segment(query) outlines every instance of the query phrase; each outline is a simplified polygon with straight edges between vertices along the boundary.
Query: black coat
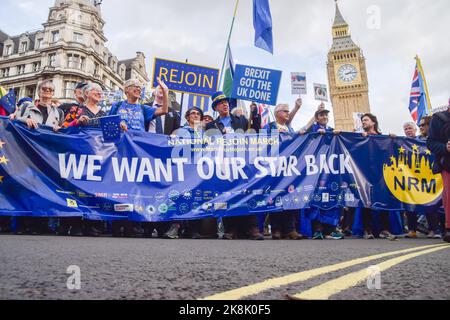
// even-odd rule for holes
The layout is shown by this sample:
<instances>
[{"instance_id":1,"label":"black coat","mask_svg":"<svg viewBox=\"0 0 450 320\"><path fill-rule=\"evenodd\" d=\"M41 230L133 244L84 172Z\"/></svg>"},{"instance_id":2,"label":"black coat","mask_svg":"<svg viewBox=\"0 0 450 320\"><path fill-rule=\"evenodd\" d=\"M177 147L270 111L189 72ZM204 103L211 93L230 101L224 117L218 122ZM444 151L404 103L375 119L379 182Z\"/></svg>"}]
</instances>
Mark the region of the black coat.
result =
<instances>
[{"instance_id":1,"label":"black coat","mask_svg":"<svg viewBox=\"0 0 450 320\"><path fill-rule=\"evenodd\" d=\"M161 117L160 119L157 118L153 121L155 121L156 129L156 133L160 134L169 135L167 136L172 135L173 132L177 130L181 127L181 118L180 113L175 110L171 108L169 108L169 113L165 115L165 122L163 128L164 128L164 132L158 132L159 130L158 131L157 121L161 121ZM149 122L146 126L148 132L150 124Z\"/></svg>"},{"instance_id":2,"label":"black coat","mask_svg":"<svg viewBox=\"0 0 450 320\"><path fill-rule=\"evenodd\" d=\"M234 131L240 131L247 132L249 129L249 122L244 116L240 116L230 115L231 119L231 125ZM207 125L206 130L218 129L222 134L226 134L225 128L219 118L212 122ZM251 129L253 129L257 132L261 131L261 116L257 112L253 112L252 117L252 124Z\"/></svg>"},{"instance_id":3,"label":"black coat","mask_svg":"<svg viewBox=\"0 0 450 320\"><path fill-rule=\"evenodd\" d=\"M430 150L436 157L433 169L434 173L439 173L443 170L450 172L450 155L447 149L447 144L450 140L450 111L444 111L446 112L437 113L433 116L430 127L429 132L429 136L427 142L427 146Z\"/></svg>"}]
</instances>

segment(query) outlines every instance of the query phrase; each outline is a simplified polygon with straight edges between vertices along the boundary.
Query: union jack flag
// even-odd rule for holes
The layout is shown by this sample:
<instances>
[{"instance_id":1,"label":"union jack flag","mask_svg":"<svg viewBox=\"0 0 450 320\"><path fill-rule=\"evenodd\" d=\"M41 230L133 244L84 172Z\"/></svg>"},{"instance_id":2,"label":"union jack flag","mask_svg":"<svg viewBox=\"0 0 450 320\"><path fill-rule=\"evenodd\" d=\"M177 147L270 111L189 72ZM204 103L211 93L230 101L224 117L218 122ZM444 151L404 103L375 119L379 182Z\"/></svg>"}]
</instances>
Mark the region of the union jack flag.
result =
<instances>
[{"instance_id":1,"label":"union jack flag","mask_svg":"<svg viewBox=\"0 0 450 320\"><path fill-rule=\"evenodd\" d=\"M410 102L409 109L412 117L418 125L423 117L429 115L431 110L430 101L428 96L428 92L425 79L419 58L417 56L417 63L415 69L410 96Z\"/></svg>"},{"instance_id":2,"label":"union jack flag","mask_svg":"<svg viewBox=\"0 0 450 320\"><path fill-rule=\"evenodd\" d=\"M259 104L258 107L258 112L261 117L261 128L264 128L270 121L270 107L264 104Z\"/></svg>"}]
</instances>

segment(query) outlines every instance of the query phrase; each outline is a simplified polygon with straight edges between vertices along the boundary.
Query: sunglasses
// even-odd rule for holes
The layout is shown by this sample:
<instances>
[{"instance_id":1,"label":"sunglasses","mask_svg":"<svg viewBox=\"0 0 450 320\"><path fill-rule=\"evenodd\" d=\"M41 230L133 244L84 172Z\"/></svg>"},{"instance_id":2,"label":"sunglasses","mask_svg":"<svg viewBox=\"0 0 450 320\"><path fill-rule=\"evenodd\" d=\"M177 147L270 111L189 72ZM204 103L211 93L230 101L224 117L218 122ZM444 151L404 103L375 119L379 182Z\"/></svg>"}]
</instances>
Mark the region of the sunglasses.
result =
<instances>
[{"instance_id":1,"label":"sunglasses","mask_svg":"<svg viewBox=\"0 0 450 320\"><path fill-rule=\"evenodd\" d=\"M428 126L425 124L420 124L419 127L422 128Z\"/></svg>"},{"instance_id":2,"label":"sunglasses","mask_svg":"<svg viewBox=\"0 0 450 320\"><path fill-rule=\"evenodd\" d=\"M46 88L42 88L40 89L44 92L54 92L54 89L52 88L44 87Z\"/></svg>"},{"instance_id":3,"label":"sunglasses","mask_svg":"<svg viewBox=\"0 0 450 320\"><path fill-rule=\"evenodd\" d=\"M198 116L202 115L198 112L192 112L188 115L192 116L193 115L200 115Z\"/></svg>"}]
</instances>

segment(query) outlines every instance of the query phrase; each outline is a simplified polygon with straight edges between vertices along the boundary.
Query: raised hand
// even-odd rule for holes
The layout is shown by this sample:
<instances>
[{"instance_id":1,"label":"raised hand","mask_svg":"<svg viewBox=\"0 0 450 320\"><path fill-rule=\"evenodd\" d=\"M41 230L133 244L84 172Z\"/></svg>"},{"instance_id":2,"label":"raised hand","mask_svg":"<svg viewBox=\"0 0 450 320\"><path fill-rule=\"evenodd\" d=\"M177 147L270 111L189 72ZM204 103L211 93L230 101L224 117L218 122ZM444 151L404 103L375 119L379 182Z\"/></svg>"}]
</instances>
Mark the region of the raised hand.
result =
<instances>
[{"instance_id":1,"label":"raised hand","mask_svg":"<svg viewBox=\"0 0 450 320\"><path fill-rule=\"evenodd\" d=\"M158 84L162 90L165 97L167 97L169 94L169 89L163 80L158 77L157 80Z\"/></svg>"},{"instance_id":2,"label":"raised hand","mask_svg":"<svg viewBox=\"0 0 450 320\"><path fill-rule=\"evenodd\" d=\"M296 100L296 102L295 107L299 109L300 108L302 107L303 103L302 98L300 98Z\"/></svg>"}]
</instances>

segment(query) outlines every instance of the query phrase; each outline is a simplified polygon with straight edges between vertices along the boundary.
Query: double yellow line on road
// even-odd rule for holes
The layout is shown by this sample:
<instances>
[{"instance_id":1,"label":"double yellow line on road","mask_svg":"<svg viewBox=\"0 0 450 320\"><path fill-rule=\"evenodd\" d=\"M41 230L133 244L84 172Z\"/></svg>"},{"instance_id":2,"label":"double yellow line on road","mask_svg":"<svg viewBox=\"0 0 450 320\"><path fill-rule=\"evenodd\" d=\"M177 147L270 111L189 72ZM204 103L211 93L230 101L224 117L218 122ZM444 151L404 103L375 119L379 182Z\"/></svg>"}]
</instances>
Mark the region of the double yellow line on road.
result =
<instances>
[{"instance_id":1,"label":"double yellow line on road","mask_svg":"<svg viewBox=\"0 0 450 320\"><path fill-rule=\"evenodd\" d=\"M403 262L419 256L450 248L449 244L434 245L418 247L404 250L396 251L365 257L333 265L302 272L268 280L255 284L213 295L199 300L237 300L252 296L268 290L292 284L306 281L315 277L334 272L361 264L380 259L397 255L406 254L406 255L387 261L378 265L382 271L390 268ZM367 272L365 269L359 272L353 273L335 280L331 281L300 294L294 295L293 298L300 299L327 299L333 295L356 285L367 278ZM416 253L410 254L412 252Z\"/></svg>"}]
</instances>

